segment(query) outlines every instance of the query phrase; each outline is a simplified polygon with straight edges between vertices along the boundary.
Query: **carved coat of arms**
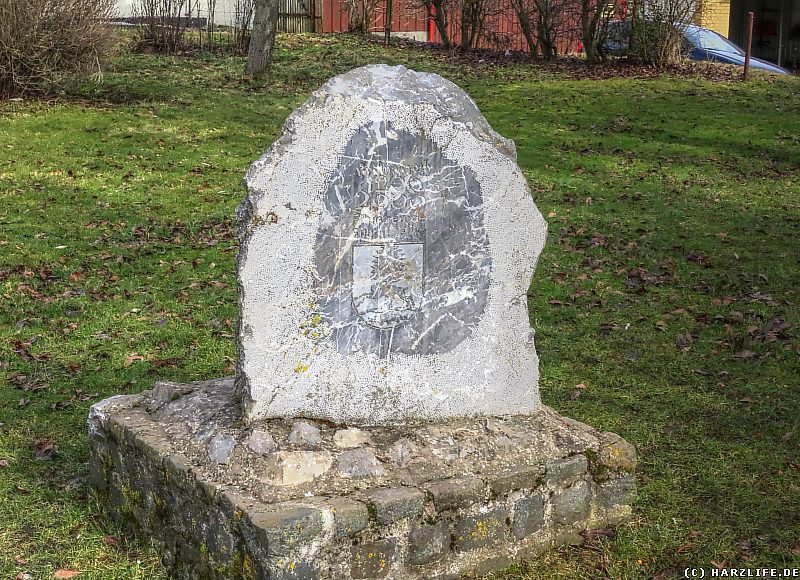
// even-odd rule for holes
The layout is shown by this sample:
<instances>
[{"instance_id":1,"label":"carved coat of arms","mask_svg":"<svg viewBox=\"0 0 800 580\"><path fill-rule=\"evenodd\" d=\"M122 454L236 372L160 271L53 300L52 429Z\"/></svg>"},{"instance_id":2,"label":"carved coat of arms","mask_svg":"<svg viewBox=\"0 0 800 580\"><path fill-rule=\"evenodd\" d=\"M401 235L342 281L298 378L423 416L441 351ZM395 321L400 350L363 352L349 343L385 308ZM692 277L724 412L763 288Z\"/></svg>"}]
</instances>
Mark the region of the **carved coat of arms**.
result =
<instances>
[{"instance_id":1,"label":"carved coat of arms","mask_svg":"<svg viewBox=\"0 0 800 580\"><path fill-rule=\"evenodd\" d=\"M423 243L390 243L383 244L355 245L353 249L353 283L352 290L354 307L361 319L371 326L384 329L392 328L411 319L421 308L423 297L424 278Z\"/></svg>"},{"instance_id":2,"label":"carved coat of arms","mask_svg":"<svg viewBox=\"0 0 800 580\"><path fill-rule=\"evenodd\" d=\"M447 159L439 148L426 137L392 129L384 123L365 125L351 140L323 198L325 209L320 221L315 250L318 298L315 307L330 331L328 336L341 354L374 353L383 358L394 352L418 355L449 351L469 335L482 314L486 303L491 262L488 250L488 240L483 224L483 195L472 171Z\"/></svg>"}]
</instances>

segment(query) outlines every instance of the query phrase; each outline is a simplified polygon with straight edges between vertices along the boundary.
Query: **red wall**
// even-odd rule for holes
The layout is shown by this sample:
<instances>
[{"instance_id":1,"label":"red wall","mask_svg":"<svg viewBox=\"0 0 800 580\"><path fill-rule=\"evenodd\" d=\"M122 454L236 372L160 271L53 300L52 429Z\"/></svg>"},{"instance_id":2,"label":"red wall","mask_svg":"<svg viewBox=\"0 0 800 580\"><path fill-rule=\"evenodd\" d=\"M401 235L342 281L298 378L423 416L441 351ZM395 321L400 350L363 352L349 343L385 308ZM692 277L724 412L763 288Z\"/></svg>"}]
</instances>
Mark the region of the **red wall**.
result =
<instances>
[{"instance_id":1,"label":"red wall","mask_svg":"<svg viewBox=\"0 0 800 580\"><path fill-rule=\"evenodd\" d=\"M495 0L492 14L486 20L484 32L478 47L502 50L527 51L527 44L520 30L516 15L509 0ZM435 26L422 7L409 7L409 0L393 0L392 32L425 32L425 38L430 42L440 43L441 39ZM348 28L348 0L321 0L322 9L321 32L346 32ZM563 53L576 51L579 44L576 24L577 12L566 26L568 30L559 44L559 52ZM371 31L383 32L385 25L386 0L382 0L377 6L372 19ZM449 34L452 45L460 44L460 24L457 13L450 13Z\"/></svg>"}]
</instances>

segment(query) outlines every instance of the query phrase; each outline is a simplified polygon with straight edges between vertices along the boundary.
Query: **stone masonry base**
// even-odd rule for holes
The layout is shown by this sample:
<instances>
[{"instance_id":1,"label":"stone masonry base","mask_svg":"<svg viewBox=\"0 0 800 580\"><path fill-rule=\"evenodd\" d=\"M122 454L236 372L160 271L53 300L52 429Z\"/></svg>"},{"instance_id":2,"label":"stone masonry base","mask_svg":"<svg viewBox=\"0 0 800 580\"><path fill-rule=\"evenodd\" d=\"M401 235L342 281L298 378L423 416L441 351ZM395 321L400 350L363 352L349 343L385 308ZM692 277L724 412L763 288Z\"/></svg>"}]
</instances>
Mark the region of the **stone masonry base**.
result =
<instances>
[{"instance_id":1,"label":"stone masonry base","mask_svg":"<svg viewBox=\"0 0 800 580\"><path fill-rule=\"evenodd\" d=\"M153 542L161 551L172 578L321 579L446 579L482 575L557 546L582 542L581 531L613 525L629 517L634 490L635 451L626 441L611 433L597 431L545 408L531 416L462 419L439 423L411 423L397 427L347 427L319 421L274 419L246 425L241 421L231 378L190 384L162 383L141 395L112 397L93 406L89 420L92 453L90 468L92 482L110 517L139 537Z\"/></svg>"}]
</instances>

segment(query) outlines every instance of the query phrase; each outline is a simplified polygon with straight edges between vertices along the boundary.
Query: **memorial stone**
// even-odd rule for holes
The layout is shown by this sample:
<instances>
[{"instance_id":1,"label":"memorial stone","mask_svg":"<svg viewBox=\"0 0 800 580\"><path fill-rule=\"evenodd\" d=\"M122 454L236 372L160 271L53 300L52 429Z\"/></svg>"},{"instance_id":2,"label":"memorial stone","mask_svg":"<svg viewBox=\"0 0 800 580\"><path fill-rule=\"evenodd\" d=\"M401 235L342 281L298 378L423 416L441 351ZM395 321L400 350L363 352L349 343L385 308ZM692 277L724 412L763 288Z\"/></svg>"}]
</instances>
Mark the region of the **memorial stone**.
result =
<instances>
[{"instance_id":1,"label":"memorial stone","mask_svg":"<svg viewBox=\"0 0 800 580\"><path fill-rule=\"evenodd\" d=\"M238 367L236 377L185 384L161 382L142 394L112 397L93 406L89 418L91 480L107 514L122 526L160 547L170 577L272 579L453 578L486 574L550 548L582 541L581 531L619 523L629 517L635 493L635 450L622 438L561 416L540 403L537 361L528 315L527 291L547 231L516 162L514 144L495 133L466 94L442 77L376 64L331 79L287 120L282 137L248 170L240 220Z\"/></svg>"},{"instance_id":2,"label":"memorial stone","mask_svg":"<svg viewBox=\"0 0 800 580\"><path fill-rule=\"evenodd\" d=\"M539 408L538 367L527 310L526 292L546 236L546 224L533 202L525 179L516 163L514 144L493 131L466 93L437 75L417 73L401 67L369 66L331 80L287 121L283 137L249 169L245 182L249 193L239 212L242 243L239 265L240 295L239 384L250 417L302 416L368 424L486 414L530 413Z\"/></svg>"}]
</instances>

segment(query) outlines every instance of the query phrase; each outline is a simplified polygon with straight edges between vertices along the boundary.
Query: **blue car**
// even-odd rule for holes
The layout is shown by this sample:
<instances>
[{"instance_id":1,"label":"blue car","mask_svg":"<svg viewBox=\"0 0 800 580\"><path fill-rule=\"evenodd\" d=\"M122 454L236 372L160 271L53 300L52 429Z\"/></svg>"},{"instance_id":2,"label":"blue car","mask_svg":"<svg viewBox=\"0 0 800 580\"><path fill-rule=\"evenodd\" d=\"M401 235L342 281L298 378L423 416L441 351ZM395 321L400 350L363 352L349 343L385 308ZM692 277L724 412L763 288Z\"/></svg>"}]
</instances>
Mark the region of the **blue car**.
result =
<instances>
[{"instance_id":1,"label":"blue car","mask_svg":"<svg viewBox=\"0 0 800 580\"><path fill-rule=\"evenodd\" d=\"M711 30L694 25L689 25L685 27L684 36L689 49L689 59L699 61L710 61L743 66L745 61L745 51L718 33ZM790 74L789 71L770 62L750 56L750 65L751 69L759 69L778 74Z\"/></svg>"},{"instance_id":2,"label":"blue car","mask_svg":"<svg viewBox=\"0 0 800 580\"><path fill-rule=\"evenodd\" d=\"M721 35L709 29L690 24L683 27L684 47L689 58L696 61L710 61L743 66L745 59L745 51ZM627 54L630 32L630 21L616 20L608 23L606 29L607 33L604 48L609 54L622 55ZM750 65L751 69L760 69L776 74L789 75L789 71L772 63L751 56Z\"/></svg>"}]
</instances>

